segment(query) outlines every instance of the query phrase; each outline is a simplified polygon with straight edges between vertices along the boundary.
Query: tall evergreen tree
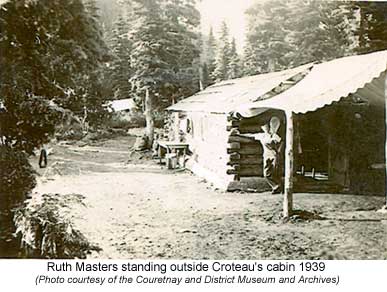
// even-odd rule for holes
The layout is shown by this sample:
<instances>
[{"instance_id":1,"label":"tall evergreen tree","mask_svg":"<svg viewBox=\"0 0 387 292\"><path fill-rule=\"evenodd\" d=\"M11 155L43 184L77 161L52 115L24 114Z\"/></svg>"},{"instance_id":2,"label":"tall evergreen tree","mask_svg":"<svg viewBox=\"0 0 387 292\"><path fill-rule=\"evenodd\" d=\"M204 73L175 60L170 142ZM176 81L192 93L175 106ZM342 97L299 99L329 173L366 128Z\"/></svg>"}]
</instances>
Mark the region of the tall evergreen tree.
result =
<instances>
[{"instance_id":1,"label":"tall evergreen tree","mask_svg":"<svg viewBox=\"0 0 387 292\"><path fill-rule=\"evenodd\" d=\"M104 117L108 114L105 107L106 101L110 98L106 93L106 88L104 74L106 68L105 64L109 57L108 48L103 38L103 33L100 18L100 12L95 0L83 0L85 11L84 33L80 36L78 41L82 42L86 52L88 64L84 67L88 70L79 72L76 90L77 94L82 96L81 103L77 97L72 103L73 107L69 107L76 114L80 115L83 123L88 122L95 126L99 126L104 121ZM82 115L76 110L81 106Z\"/></svg>"},{"instance_id":2,"label":"tall evergreen tree","mask_svg":"<svg viewBox=\"0 0 387 292\"><path fill-rule=\"evenodd\" d=\"M100 21L103 33L104 38L106 42L110 41L113 36L113 31L115 28L115 23L120 15L122 16L124 11L126 11L127 2L125 2L114 0L96 0L97 6L99 9Z\"/></svg>"},{"instance_id":3,"label":"tall evergreen tree","mask_svg":"<svg viewBox=\"0 0 387 292\"><path fill-rule=\"evenodd\" d=\"M351 49L351 43L353 40L347 17L347 3L338 1L319 1L315 0L307 3L295 1L291 7L292 12L289 19L293 20L288 24L291 30L293 50L289 55L291 67L301 64L316 61L326 61L353 53Z\"/></svg>"},{"instance_id":4,"label":"tall evergreen tree","mask_svg":"<svg viewBox=\"0 0 387 292\"><path fill-rule=\"evenodd\" d=\"M83 117L85 110L90 111L90 116L97 115L97 111L102 108L102 103L92 90L94 80L99 80L92 75L98 74L99 65L106 53L106 48L103 42L90 5L86 8L81 0L42 0L38 1L16 0L11 0L1 6L0 13L0 68L0 98L6 110L7 119L7 126L2 128L2 134L14 147L31 152L33 148L47 141L49 134L53 134L57 120L53 104L72 110Z\"/></svg>"},{"instance_id":5,"label":"tall evergreen tree","mask_svg":"<svg viewBox=\"0 0 387 292\"><path fill-rule=\"evenodd\" d=\"M361 53L365 53L379 50L383 50L387 49L387 2L379 2L361 1L356 2L352 2L352 6L353 12L359 14L359 20L358 24L355 29L355 34L358 36L359 42L358 48L356 50Z\"/></svg>"},{"instance_id":6,"label":"tall evergreen tree","mask_svg":"<svg viewBox=\"0 0 387 292\"><path fill-rule=\"evenodd\" d=\"M259 74L261 71L260 60L255 47L254 43L251 41L247 41L244 46L243 57L242 59L243 67L242 71L244 76L249 76Z\"/></svg>"},{"instance_id":7,"label":"tall evergreen tree","mask_svg":"<svg viewBox=\"0 0 387 292\"><path fill-rule=\"evenodd\" d=\"M109 78L113 93L114 99L120 99L129 98L131 95L131 86L129 80L132 74L131 69L130 61L130 57L132 46L131 42L129 39L129 20L124 18L122 15L119 15L117 21L114 23L113 36L110 42L110 46L111 52L113 56L108 69L109 74Z\"/></svg>"},{"instance_id":8,"label":"tall evergreen tree","mask_svg":"<svg viewBox=\"0 0 387 292\"><path fill-rule=\"evenodd\" d=\"M171 97L175 99L185 94L190 94L198 89L199 80L198 76L199 70L195 70L194 63L199 61L198 36L195 31L199 15L191 0L182 1L140 0L133 0L133 22L131 34L132 45L131 58L131 64L133 71L131 82L137 93L144 100L147 124L147 132L150 143L153 138L153 114L155 108L163 108L172 102ZM194 86L192 80L196 81Z\"/></svg>"},{"instance_id":9,"label":"tall evergreen tree","mask_svg":"<svg viewBox=\"0 0 387 292\"><path fill-rule=\"evenodd\" d=\"M232 79L234 78L238 78L242 76L242 70L239 55L237 51L235 38L233 38L231 43L230 54L230 61L228 71L228 77Z\"/></svg>"},{"instance_id":10,"label":"tall evergreen tree","mask_svg":"<svg viewBox=\"0 0 387 292\"><path fill-rule=\"evenodd\" d=\"M286 16L289 12L287 5L288 2L280 1L257 2L257 3L247 10L248 23L247 34L247 42L245 52L251 54L244 57L253 61L251 65L256 65L260 66L255 70L261 73L285 68L288 64L288 53L292 50L289 37L287 21L290 19Z\"/></svg>"},{"instance_id":11,"label":"tall evergreen tree","mask_svg":"<svg viewBox=\"0 0 387 292\"><path fill-rule=\"evenodd\" d=\"M228 69L230 61L230 49L229 30L226 22L224 20L221 26L219 41L216 54L215 63L215 68L212 74L212 78L217 81L225 80L229 78L229 74Z\"/></svg>"},{"instance_id":12,"label":"tall evergreen tree","mask_svg":"<svg viewBox=\"0 0 387 292\"><path fill-rule=\"evenodd\" d=\"M216 65L216 58L217 42L214 35L212 26L210 28L209 33L205 49L206 49L206 55L205 62L207 65L208 72L208 76L212 75L215 69ZM209 79L208 84L209 84L213 83L214 79Z\"/></svg>"},{"instance_id":13,"label":"tall evergreen tree","mask_svg":"<svg viewBox=\"0 0 387 292\"><path fill-rule=\"evenodd\" d=\"M255 72L265 72L284 69L290 66L295 66L315 61L324 61L346 55L351 54L351 44L353 40L345 2L337 1L323 1L319 0L301 1L297 0L281 1L276 0L265 2L258 2L247 11L248 20L247 41L244 59L249 66L245 71Z\"/></svg>"},{"instance_id":14,"label":"tall evergreen tree","mask_svg":"<svg viewBox=\"0 0 387 292\"><path fill-rule=\"evenodd\" d=\"M208 63L204 63L202 64L202 68L201 75L202 73L201 80L202 84L201 85L202 88L200 89L203 89L207 87L212 84L212 81L207 64Z\"/></svg>"},{"instance_id":15,"label":"tall evergreen tree","mask_svg":"<svg viewBox=\"0 0 387 292\"><path fill-rule=\"evenodd\" d=\"M201 48L202 78L202 83L204 88L214 83L214 80L212 79L212 75L215 68L215 63L216 49L217 43L216 45L216 40L214 35L212 25L209 30L209 34L203 36L203 44Z\"/></svg>"},{"instance_id":16,"label":"tall evergreen tree","mask_svg":"<svg viewBox=\"0 0 387 292\"><path fill-rule=\"evenodd\" d=\"M199 77L200 67L200 56L201 36L199 28L200 26L200 14L196 7L196 0L165 0L162 6L166 16L166 20L169 24L170 36L173 40L176 53L174 62L169 62L173 67L175 75L172 89L166 102L166 106L177 101L182 98L191 95L199 89L200 75Z\"/></svg>"}]
</instances>

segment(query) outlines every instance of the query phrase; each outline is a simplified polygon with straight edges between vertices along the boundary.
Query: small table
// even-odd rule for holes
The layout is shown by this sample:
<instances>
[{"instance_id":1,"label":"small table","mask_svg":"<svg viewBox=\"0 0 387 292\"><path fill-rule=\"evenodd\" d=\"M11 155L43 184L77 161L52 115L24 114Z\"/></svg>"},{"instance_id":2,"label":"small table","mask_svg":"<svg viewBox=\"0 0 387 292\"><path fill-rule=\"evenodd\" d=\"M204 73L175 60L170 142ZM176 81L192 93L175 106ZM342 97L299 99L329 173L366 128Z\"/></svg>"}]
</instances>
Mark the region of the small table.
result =
<instances>
[{"instance_id":1,"label":"small table","mask_svg":"<svg viewBox=\"0 0 387 292\"><path fill-rule=\"evenodd\" d=\"M183 152L183 167L185 167L185 160L186 152L188 148L189 144L187 143L175 141L157 141L159 146L158 149L158 155L160 160L160 164L161 164L162 156L161 148L162 148L166 149L166 153L169 154L173 152L175 150L182 150Z\"/></svg>"}]
</instances>

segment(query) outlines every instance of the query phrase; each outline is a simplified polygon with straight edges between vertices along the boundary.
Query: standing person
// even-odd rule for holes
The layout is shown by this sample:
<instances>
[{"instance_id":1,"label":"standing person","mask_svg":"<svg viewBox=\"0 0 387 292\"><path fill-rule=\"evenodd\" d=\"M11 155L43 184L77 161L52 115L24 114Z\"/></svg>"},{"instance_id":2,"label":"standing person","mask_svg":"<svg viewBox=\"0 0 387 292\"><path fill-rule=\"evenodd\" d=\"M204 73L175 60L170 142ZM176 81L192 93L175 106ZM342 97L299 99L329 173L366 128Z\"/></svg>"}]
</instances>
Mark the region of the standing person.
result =
<instances>
[{"instance_id":1,"label":"standing person","mask_svg":"<svg viewBox=\"0 0 387 292\"><path fill-rule=\"evenodd\" d=\"M46 145L43 145L41 148L40 152L39 161L39 167L42 168L46 168L47 166L47 155L48 157L47 149Z\"/></svg>"},{"instance_id":2,"label":"standing person","mask_svg":"<svg viewBox=\"0 0 387 292\"><path fill-rule=\"evenodd\" d=\"M243 136L253 138L261 143L263 148L263 165L264 169L263 173L268 183L272 189L272 194L277 194L282 192L282 174L280 162L280 157L282 145L282 140L280 136L276 133L279 127L279 120L277 117L273 117L270 122L270 127L269 124L264 124L261 128L263 132L255 134L244 134L240 136Z\"/></svg>"}]
</instances>

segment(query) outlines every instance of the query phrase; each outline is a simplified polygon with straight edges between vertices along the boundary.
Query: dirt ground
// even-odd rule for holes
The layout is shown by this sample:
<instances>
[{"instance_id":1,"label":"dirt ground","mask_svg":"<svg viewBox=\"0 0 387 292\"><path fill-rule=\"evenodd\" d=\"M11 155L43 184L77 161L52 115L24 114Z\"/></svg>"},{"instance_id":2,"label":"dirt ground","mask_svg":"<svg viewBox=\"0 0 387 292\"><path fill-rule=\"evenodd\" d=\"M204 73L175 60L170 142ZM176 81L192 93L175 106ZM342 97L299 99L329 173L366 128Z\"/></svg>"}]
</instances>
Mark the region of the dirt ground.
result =
<instances>
[{"instance_id":1,"label":"dirt ground","mask_svg":"<svg viewBox=\"0 0 387 292\"><path fill-rule=\"evenodd\" d=\"M41 170L36 192L65 194L76 193L84 195L86 207L78 205L71 206L74 225L94 244L103 250L90 254L90 258L139 259L341 259L387 259L387 215L376 212L386 202L384 197L342 195L336 194L294 194L294 205L298 212L288 223L281 220L282 196L269 194L227 193L213 190L208 183L186 171L171 171L151 160L149 154L139 154L129 155L129 149L134 143L134 136L128 136L88 144L80 143L69 145L63 144L54 146L49 157L49 167ZM37 166L37 158L31 162Z\"/></svg>"}]
</instances>

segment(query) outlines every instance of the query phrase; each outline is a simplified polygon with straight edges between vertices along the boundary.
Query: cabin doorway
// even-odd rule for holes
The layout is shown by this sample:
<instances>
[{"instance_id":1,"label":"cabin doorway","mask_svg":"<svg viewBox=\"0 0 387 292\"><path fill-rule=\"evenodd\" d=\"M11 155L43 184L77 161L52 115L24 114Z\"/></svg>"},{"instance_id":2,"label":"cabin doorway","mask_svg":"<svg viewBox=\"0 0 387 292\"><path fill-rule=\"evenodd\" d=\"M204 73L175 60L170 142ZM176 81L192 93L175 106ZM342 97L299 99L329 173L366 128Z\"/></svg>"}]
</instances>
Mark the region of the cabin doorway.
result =
<instances>
[{"instance_id":1,"label":"cabin doorway","mask_svg":"<svg viewBox=\"0 0 387 292\"><path fill-rule=\"evenodd\" d=\"M295 153L296 180L295 187L299 192L323 192L365 194L384 194L385 184L384 143L385 139L384 106L376 105L371 103L361 104L356 104L347 99L333 105L327 106L319 110L301 115L297 115L296 121L294 149Z\"/></svg>"}]
</instances>

